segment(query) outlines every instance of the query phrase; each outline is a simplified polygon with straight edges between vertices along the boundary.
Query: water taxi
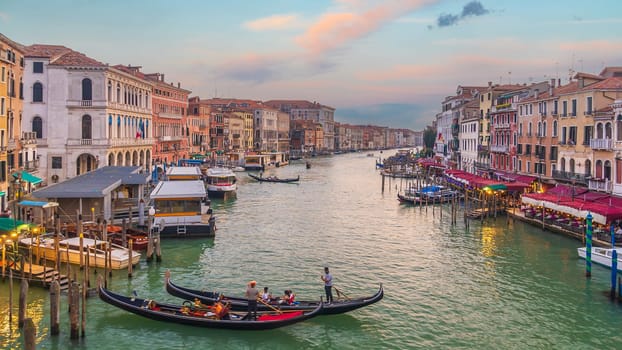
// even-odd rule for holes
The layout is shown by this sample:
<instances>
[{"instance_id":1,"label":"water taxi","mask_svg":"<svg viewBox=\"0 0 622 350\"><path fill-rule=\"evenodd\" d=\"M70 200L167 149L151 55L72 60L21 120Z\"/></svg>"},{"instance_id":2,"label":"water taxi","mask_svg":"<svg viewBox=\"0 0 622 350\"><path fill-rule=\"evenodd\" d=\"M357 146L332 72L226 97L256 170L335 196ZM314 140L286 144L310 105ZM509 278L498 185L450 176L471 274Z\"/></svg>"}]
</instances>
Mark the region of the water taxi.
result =
<instances>
[{"instance_id":1,"label":"water taxi","mask_svg":"<svg viewBox=\"0 0 622 350\"><path fill-rule=\"evenodd\" d=\"M612 255L614 250L616 250L618 258L617 269L618 271L622 271L622 259L621 261L622 253L622 247L610 248L592 247L591 257L591 261L597 264L607 267L611 269L612 265ZM578 254L580 258L585 259L586 257L586 247L577 247Z\"/></svg>"},{"instance_id":2,"label":"water taxi","mask_svg":"<svg viewBox=\"0 0 622 350\"><path fill-rule=\"evenodd\" d=\"M215 233L215 218L211 215L211 211L204 182L200 180L182 180L178 181L165 181L158 183L151 193L150 197L152 201L151 205L155 209L153 226L155 230L158 230L161 238L182 237L213 237Z\"/></svg>"},{"instance_id":3,"label":"water taxi","mask_svg":"<svg viewBox=\"0 0 622 350\"><path fill-rule=\"evenodd\" d=\"M220 197L224 197L229 195L234 194L237 189L237 179L235 173L229 168L218 167L216 168L208 168L206 172L205 182L207 187L208 195L211 197L217 196Z\"/></svg>"}]
</instances>

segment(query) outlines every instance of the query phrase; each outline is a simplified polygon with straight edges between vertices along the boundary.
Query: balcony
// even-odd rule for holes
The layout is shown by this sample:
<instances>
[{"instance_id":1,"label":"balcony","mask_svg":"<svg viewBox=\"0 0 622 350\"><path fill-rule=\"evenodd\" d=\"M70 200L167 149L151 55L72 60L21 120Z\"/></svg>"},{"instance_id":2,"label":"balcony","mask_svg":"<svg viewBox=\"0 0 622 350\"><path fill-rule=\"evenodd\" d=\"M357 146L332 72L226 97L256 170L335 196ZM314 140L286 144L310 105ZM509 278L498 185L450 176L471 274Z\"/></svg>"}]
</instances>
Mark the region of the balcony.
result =
<instances>
[{"instance_id":1,"label":"balcony","mask_svg":"<svg viewBox=\"0 0 622 350\"><path fill-rule=\"evenodd\" d=\"M612 150L613 140L611 139L591 139L590 142L590 147L594 150L601 150L610 151Z\"/></svg>"},{"instance_id":2,"label":"balcony","mask_svg":"<svg viewBox=\"0 0 622 350\"><path fill-rule=\"evenodd\" d=\"M510 127L510 123L497 123L499 124L494 124L495 129L509 129Z\"/></svg>"},{"instance_id":3,"label":"balcony","mask_svg":"<svg viewBox=\"0 0 622 350\"><path fill-rule=\"evenodd\" d=\"M22 145L32 144L36 144L37 143L36 132L22 132L22 135L20 141Z\"/></svg>"},{"instance_id":4,"label":"balcony","mask_svg":"<svg viewBox=\"0 0 622 350\"><path fill-rule=\"evenodd\" d=\"M547 116L547 112L545 110L544 112L540 112L540 116L541 118L545 118Z\"/></svg>"},{"instance_id":5,"label":"balcony","mask_svg":"<svg viewBox=\"0 0 622 350\"><path fill-rule=\"evenodd\" d=\"M509 149L508 145L491 145L490 148L491 152L502 153L508 153Z\"/></svg>"},{"instance_id":6,"label":"balcony","mask_svg":"<svg viewBox=\"0 0 622 350\"><path fill-rule=\"evenodd\" d=\"M556 170L552 172L552 174L554 179L560 181L569 182L573 183L588 186L588 180L592 177L588 174L581 174Z\"/></svg>"},{"instance_id":7,"label":"balcony","mask_svg":"<svg viewBox=\"0 0 622 350\"><path fill-rule=\"evenodd\" d=\"M175 119L179 120L182 119L182 115L181 114L167 113L162 112L157 114L159 118Z\"/></svg>"},{"instance_id":8,"label":"balcony","mask_svg":"<svg viewBox=\"0 0 622 350\"><path fill-rule=\"evenodd\" d=\"M104 100L67 100L67 107L70 108L105 108L106 106L106 101Z\"/></svg>"},{"instance_id":9,"label":"balcony","mask_svg":"<svg viewBox=\"0 0 622 350\"><path fill-rule=\"evenodd\" d=\"M174 136L169 135L165 136L161 136L157 139L162 142L175 141L179 141L183 139L183 137L181 136Z\"/></svg>"},{"instance_id":10,"label":"balcony","mask_svg":"<svg viewBox=\"0 0 622 350\"><path fill-rule=\"evenodd\" d=\"M485 162L473 162L474 166L479 169L488 169L490 168L490 164Z\"/></svg>"},{"instance_id":11,"label":"balcony","mask_svg":"<svg viewBox=\"0 0 622 350\"><path fill-rule=\"evenodd\" d=\"M23 165L23 169L27 171L31 171L36 170L39 168L39 160L37 159L38 160L25 161Z\"/></svg>"},{"instance_id":12,"label":"balcony","mask_svg":"<svg viewBox=\"0 0 622 350\"><path fill-rule=\"evenodd\" d=\"M613 183L608 179L602 179L590 178L588 181L588 189L593 190L605 192L610 192L612 191Z\"/></svg>"},{"instance_id":13,"label":"balcony","mask_svg":"<svg viewBox=\"0 0 622 350\"><path fill-rule=\"evenodd\" d=\"M85 139L79 138L81 139L67 139L67 141L66 145L71 147L72 146L105 146L109 145L109 140L107 139Z\"/></svg>"},{"instance_id":14,"label":"balcony","mask_svg":"<svg viewBox=\"0 0 622 350\"><path fill-rule=\"evenodd\" d=\"M590 116L594 114L595 113L591 110L587 110L589 111L584 111L584 115L586 116Z\"/></svg>"}]
</instances>

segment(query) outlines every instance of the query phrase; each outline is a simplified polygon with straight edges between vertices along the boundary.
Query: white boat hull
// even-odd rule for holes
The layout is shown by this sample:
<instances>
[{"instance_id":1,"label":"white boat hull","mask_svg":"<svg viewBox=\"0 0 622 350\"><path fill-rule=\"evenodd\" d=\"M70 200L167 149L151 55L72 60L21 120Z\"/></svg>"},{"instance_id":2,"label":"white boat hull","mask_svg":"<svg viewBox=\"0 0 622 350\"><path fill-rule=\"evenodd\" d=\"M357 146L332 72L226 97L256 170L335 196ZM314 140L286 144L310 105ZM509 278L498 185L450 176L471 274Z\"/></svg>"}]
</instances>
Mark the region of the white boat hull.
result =
<instances>
[{"instance_id":1,"label":"white boat hull","mask_svg":"<svg viewBox=\"0 0 622 350\"><path fill-rule=\"evenodd\" d=\"M612 253L612 249L610 248L592 247L591 260L592 262L611 269L612 263L612 259L611 257ZM617 268L618 271L622 271L622 248L614 248L617 252L618 257ZM578 254L580 258L585 259L586 257L586 248L584 247L577 248Z\"/></svg>"},{"instance_id":2,"label":"white boat hull","mask_svg":"<svg viewBox=\"0 0 622 350\"><path fill-rule=\"evenodd\" d=\"M19 241L21 245L32 250L33 254L39 257L52 261L56 261L56 252L54 246L54 238L44 238L36 239L26 238ZM59 262L85 266L87 255L85 251L81 254L79 249L73 249L62 245L66 240L59 240ZM109 259L110 269L126 269L130 263L129 249L113 245ZM84 239L84 250L89 249L88 257L89 267L105 268L106 264L104 251L94 247L86 248L95 243L100 244L104 241L94 241L90 239ZM140 252L132 251L132 265L138 264L141 256Z\"/></svg>"}]
</instances>

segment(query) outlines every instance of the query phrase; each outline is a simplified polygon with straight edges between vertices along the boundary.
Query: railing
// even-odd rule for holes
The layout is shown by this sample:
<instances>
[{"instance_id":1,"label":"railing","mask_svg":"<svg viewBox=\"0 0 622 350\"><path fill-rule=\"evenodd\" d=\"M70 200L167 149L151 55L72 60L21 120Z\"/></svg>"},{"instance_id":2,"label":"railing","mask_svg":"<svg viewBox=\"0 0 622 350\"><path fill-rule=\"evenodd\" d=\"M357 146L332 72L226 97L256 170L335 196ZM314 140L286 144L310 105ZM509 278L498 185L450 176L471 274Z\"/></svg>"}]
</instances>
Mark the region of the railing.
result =
<instances>
[{"instance_id":1,"label":"railing","mask_svg":"<svg viewBox=\"0 0 622 350\"><path fill-rule=\"evenodd\" d=\"M95 100L97 101L91 100L68 100L67 103L67 107L78 107L82 108L86 107L105 108L106 106L106 101L104 100Z\"/></svg>"},{"instance_id":2,"label":"railing","mask_svg":"<svg viewBox=\"0 0 622 350\"><path fill-rule=\"evenodd\" d=\"M600 179L590 178L588 182L588 188L591 190L610 192L612 191L612 182L608 179Z\"/></svg>"},{"instance_id":3,"label":"railing","mask_svg":"<svg viewBox=\"0 0 622 350\"><path fill-rule=\"evenodd\" d=\"M544 112L540 112L540 117L544 118L545 117L547 116L547 112L545 110Z\"/></svg>"},{"instance_id":4,"label":"railing","mask_svg":"<svg viewBox=\"0 0 622 350\"><path fill-rule=\"evenodd\" d=\"M35 170L39 168L39 160L37 159L38 160L25 161L23 165L24 165L24 170L30 171Z\"/></svg>"},{"instance_id":5,"label":"railing","mask_svg":"<svg viewBox=\"0 0 622 350\"><path fill-rule=\"evenodd\" d=\"M613 145L612 139L592 139L591 138L589 146L594 150L612 150L612 143Z\"/></svg>"},{"instance_id":6,"label":"railing","mask_svg":"<svg viewBox=\"0 0 622 350\"><path fill-rule=\"evenodd\" d=\"M481 169L488 169L490 168L490 164L489 163L481 162L474 162L474 166Z\"/></svg>"},{"instance_id":7,"label":"railing","mask_svg":"<svg viewBox=\"0 0 622 350\"><path fill-rule=\"evenodd\" d=\"M159 141L179 141L183 139L183 137L181 136L172 136L168 135L166 136L161 136L159 137Z\"/></svg>"},{"instance_id":8,"label":"railing","mask_svg":"<svg viewBox=\"0 0 622 350\"><path fill-rule=\"evenodd\" d=\"M569 172L554 170L552 173L554 179L557 180L568 182L572 182L584 185L588 185L588 180L592 177L588 174L581 174Z\"/></svg>"},{"instance_id":9,"label":"railing","mask_svg":"<svg viewBox=\"0 0 622 350\"><path fill-rule=\"evenodd\" d=\"M510 123L497 123L499 124L494 124L494 127L497 129L505 129L510 128Z\"/></svg>"},{"instance_id":10,"label":"railing","mask_svg":"<svg viewBox=\"0 0 622 350\"><path fill-rule=\"evenodd\" d=\"M508 145L492 145L490 146L491 152L507 153L509 150L509 149Z\"/></svg>"},{"instance_id":11,"label":"railing","mask_svg":"<svg viewBox=\"0 0 622 350\"><path fill-rule=\"evenodd\" d=\"M180 114L169 113L161 112L162 113L158 113L158 117L162 118L173 119L182 119L182 115Z\"/></svg>"}]
</instances>

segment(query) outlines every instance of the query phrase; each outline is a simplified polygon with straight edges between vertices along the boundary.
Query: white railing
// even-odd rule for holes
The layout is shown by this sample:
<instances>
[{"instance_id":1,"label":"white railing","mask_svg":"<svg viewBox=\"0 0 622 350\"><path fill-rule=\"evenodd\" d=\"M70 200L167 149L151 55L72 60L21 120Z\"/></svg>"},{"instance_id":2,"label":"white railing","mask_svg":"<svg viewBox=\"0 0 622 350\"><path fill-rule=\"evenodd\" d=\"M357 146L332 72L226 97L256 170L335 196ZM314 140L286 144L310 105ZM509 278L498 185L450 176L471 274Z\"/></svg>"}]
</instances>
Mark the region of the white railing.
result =
<instances>
[{"instance_id":1,"label":"white railing","mask_svg":"<svg viewBox=\"0 0 622 350\"><path fill-rule=\"evenodd\" d=\"M491 152L497 152L506 153L510 150L509 149L508 145L491 145L490 148Z\"/></svg>"},{"instance_id":2,"label":"white railing","mask_svg":"<svg viewBox=\"0 0 622 350\"><path fill-rule=\"evenodd\" d=\"M611 192L612 188L612 182L608 179L589 179L588 182L588 187L591 191L592 190L607 192Z\"/></svg>"},{"instance_id":3,"label":"white railing","mask_svg":"<svg viewBox=\"0 0 622 350\"><path fill-rule=\"evenodd\" d=\"M592 149L599 150L611 150L612 148L612 139L591 139L590 142L590 146Z\"/></svg>"}]
</instances>

